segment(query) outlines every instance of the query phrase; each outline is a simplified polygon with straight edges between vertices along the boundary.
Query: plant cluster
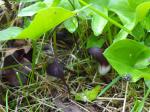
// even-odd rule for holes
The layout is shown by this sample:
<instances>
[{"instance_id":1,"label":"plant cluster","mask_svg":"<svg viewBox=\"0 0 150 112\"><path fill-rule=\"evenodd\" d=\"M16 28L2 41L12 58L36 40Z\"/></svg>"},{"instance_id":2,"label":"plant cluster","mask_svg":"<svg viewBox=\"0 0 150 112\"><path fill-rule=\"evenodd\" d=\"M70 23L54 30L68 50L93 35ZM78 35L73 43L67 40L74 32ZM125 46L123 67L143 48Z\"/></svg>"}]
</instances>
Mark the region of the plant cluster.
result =
<instances>
[{"instance_id":1,"label":"plant cluster","mask_svg":"<svg viewBox=\"0 0 150 112\"><path fill-rule=\"evenodd\" d=\"M110 86L117 82L121 77L127 81L136 82L140 80L144 81L148 89L144 98L141 102L137 102L131 111L141 111L144 106L144 103L150 92L150 48L150 0L78 0L17 0L12 1L4 0L0 5L3 12L9 13L9 17L4 13L0 19L1 23L0 40L3 46L7 46L8 50L5 54L2 49L2 57L4 54L3 66L1 67L2 73L2 78L8 85L16 87L31 84L35 81L37 75L40 77L39 73L46 73L51 76L61 79L69 92L69 96L72 94L69 87L66 83L65 77L66 71L75 74L80 74L71 67L67 66L67 59L61 60L60 50L63 46L60 41L67 43L68 49L72 48L76 48L76 55L80 54L80 58L86 58L90 55L95 60L98 66L98 72L103 77L109 73L107 72L113 72L119 76L111 82ZM92 102L98 95L101 96L105 91L109 89L109 84L102 92L99 85L93 88L93 89L82 92L75 95L75 100L86 102ZM75 55L71 54L73 60L78 60ZM42 57L40 53L46 54L48 57ZM37 44L41 41L41 45ZM83 61L82 63L86 66Z\"/></svg>"}]
</instances>

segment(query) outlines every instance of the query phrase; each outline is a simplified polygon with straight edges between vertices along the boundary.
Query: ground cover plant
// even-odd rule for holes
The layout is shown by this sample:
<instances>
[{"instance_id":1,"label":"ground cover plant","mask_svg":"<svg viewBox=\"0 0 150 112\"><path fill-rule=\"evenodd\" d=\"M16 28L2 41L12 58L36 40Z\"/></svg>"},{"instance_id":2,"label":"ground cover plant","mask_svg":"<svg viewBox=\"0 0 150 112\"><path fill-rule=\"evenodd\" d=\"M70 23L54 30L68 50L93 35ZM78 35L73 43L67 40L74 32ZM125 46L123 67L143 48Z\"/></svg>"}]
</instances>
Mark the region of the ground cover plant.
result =
<instances>
[{"instance_id":1,"label":"ground cover plant","mask_svg":"<svg viewBox=\"0 0 150 112\"><path fill-rule=\"evenodd\" d=\"M0 53L1 57L0 66L0 111L5 112L62 112L142 112L150 112L150 101L149 97L150 89L150 9L150 0L1 0L0 3Z\"/></svg>"}]
</instances>

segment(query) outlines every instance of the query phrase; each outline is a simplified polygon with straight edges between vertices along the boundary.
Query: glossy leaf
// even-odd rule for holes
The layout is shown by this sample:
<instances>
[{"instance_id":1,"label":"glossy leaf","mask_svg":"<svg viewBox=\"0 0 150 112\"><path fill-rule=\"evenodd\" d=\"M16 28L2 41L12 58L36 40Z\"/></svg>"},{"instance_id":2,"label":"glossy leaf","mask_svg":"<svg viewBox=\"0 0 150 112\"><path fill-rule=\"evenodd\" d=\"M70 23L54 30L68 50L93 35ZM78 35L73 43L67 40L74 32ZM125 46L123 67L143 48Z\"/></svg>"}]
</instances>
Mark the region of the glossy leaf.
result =
<instances>
[{"instance_id":1,"label":"glossy leaf","mask_svg":"<svg viewBox=\"0 0 150 112\"><path fill-rule=\"evenodd\" d=\"M78 27L78 22L76 18L77 17L73 17L69 19L64 22L64 25L67 30L71 33L75 32Z\"/></svg>"},{"instance_id":2,"label":"glossy leaf","mask_svg":"<svg viewBox=\"0 0 150 112\"><path fill-rule=\"evenodd\" d=\"M70 1L70 2L67 0L61 0L60 4L59 5L59 6L72 11L76 9L80 8L80 4L79 4L78 0ZM69 19L64 22L64 25L67 30L71 33L75 32L78 27L78 21L76 17L73 17Z\"/></svg>"},{"instance_id":3,"label":"glossy leaf","mask_svg":"<svg viewBox=\"0 0 150 112\"><path fill-rule=\"evenodd\" d=\"M132 31L132 35L133 34L135 38L134 39L139 41L146 36L145 35L144 28L140 25L142 24L137 24Z\"/></svg>"},{"instance_id":4,"label":"glossy leaf","mask_svg":"<svg viewBox=\"0 0 150 112\"><path fill-rule=\"evenodd\" d=\"M147 29L145 30L150 30L150 10L141 22L140 22L143 28Z\"/></svg>"},{"instance_id":5,"label":"glossy leaf","mask_svg":"<svg viewBox=\"0 0 150 112\"><path fill-rule=\"evenodd\" d=\"M101 89L100 86L97 86L95 87L91 90L86 90L80 93L77 93L75 96L75 100L79 101L83 101L86 102L95 100L97 96Z\"/></svg>"},{"instance_id":6,"label":"glossy leaf","mask_svg":"<svg viewBox=\"0 0 150 112\"><path fill-rule=\"evenodd\" d=\"M121 29L115 37L114 42L121 40L126 39L128 35L128 33L122 29ZM132 31L135 26L135 23L133 22L129 23L128 23L124 25L124 26Z\"/></svg>"},{"instance_id":7,"label":"glossy leaf","mask_svg":"<svg viewBox=\"0 0 150 112\"><path fill-rule=\"evenodd\" d=\"M61 0L44 0L44 4L45 3L49 6L54 7L58 5L59 5L60 1Z\"/></svg>"},{"instance_id":8,"label":"glossy leaf","mask_svg":"<svg viewBox=\"0 0 150 112\"><path fill-rule=\"evenodd\" d=\"M81 8L80 3L79 5L79 0L69 0L71 1L67 0L61 0L59 6L69 10L73 10Z\"/></svg>"},{"instance_id":9,"label":"glossy leaf","mask_svg":"<svg viewBox=\"0 0 150 112\"><path fill-rule=\"evenodd\" d=\"M136 11L136 16L137 22L142 21L148 12L150 8L150 2L145 2L137 6Z\"/></svg>"},{"instance_id":10,"label":"glossy leaf","mask_svg":"<svg viewBox=\"0 0 150 112\"><path fill-rule=\"evenodd\" d=\"M145 1L149 1L147 0L128 0L130 6L134 8L135 8L140 4Z\"/></svg>"},{"instance_id":11,"label":"glossy leaf","mask_svg":"<svg viewBox=\"0 0 150 112\"><path fill-rule=\"evenodd\" d=\"M93 32L94 32L95 36L97 36L101 34L108 21L102 17L95 13L91 14L93 15L91 24ZM105 9L101 7L98 8L98 9L103 12L104 12L104 14L108 16L108 12L107 9Z\"/></svg>"},{"instance_id":12,"label":"glossy leaf","mask_svg":"<svg viewBox=\"0 0 150 112\"><path fill-rule=\"evenodd\" d=\"M59 5L59 6L69 10L74 10L72 4L69 4L71 3L67 0L61 0L60 4Z\"/></svg>"},{"instance_id":13,"label":"glossy leaf","mask_svg":"<svg viewBox=\"0 0 150 112\"><path fill-rule=\"evenodd\" d=\"M135 12L130 6L128 3L128 0L110 0L109 5L108 4L109 10L110 10L117 14L122 22L123 22L123 24L131 23L131 20L133 22L135 18Z\"/></svg>"},{"instance_id":14,"label":"glossy leaf","mask_svg":"<svg viewBox=\"0 0 150 112\"><path fill-rule=\"evenodd\" d=\"M75 12L70 11L63 8L57 7L50 7L52 8L44 9L38 12L34 19L28 27L21 32L22 33L18 35L17 38L21 38L22 39L24 38L37 39L42 35L59 24L69 18L75 15Z\"/></svg>"},{"instance_id":15,"label":"glossy leaf","mask_svg":"<svg viewBox=\"0 0 150 112\"><path fill-rule=\"evenodd\" d=\"M45 8L49 8L48 7L44 2L38 2L22 9L21 10L18 14L19 17L28 16L32 16L38 12L40 10Z\"/></svg>"},{"instance_id":16,"label":"glossy leaf","mask_svg":"<svg viewBox=\"0 0 150 112\"><path fill-rule=\"evenodd\" d=\"M112 11L118 15L120 19L124 26L125 28L126 24L128 26L132 26L135 22L135 10L131 8L129 4L128 5L128 0L107 0L105 1L101 0L103 1L89 0L85 0L89 3L93 3L91 4L102 6L103 8L107 8L109 10L107 11ZM119 34L117 36L118 40L121 40L122 38L123 35L123 38L126 38L128 34L128 33L123 31L122 29ZM118 25L118 23L116 20L115 23L116 21ZM131 28L130 30L132 30Z\"/></svg>"},{"instance_id":17,"label":"glossy leaf","mask_svg":"<svg viewBox=\"0 0 150 112\"><path fill-rule=\"evenodd\" d=\"M117 14L119 17L124 26L125 27L130 30L132 31L133 27L134 29L135 23L135 9L131 8L128 2L128 0L110 0L109 5L108 4L109 10L110 10ZM122 29L121 29L118 34L117 34L115 38L116 38L115 41L122 40L122 39L126 39L128 35L128 32L127 32Z\"/></svg>"},{"instance_id":18,"label":"glossy leaf","mask_svg":"<svg viewBox=\"0 0 150 112\"><path fill-rule=\"evenodd\" d=\"M147 67L148 64L149 66L150 50L148 47L147 47L133 40L127 39L123 40L121 40L113 44L104 52L104 56L106 57L108 61L112 66L119 74L119 75L123 76L129 74L131 75L132 79L134 82L141 78L150 79L150 72Z\"/></svg>"},{"instance_id":19,"label":"glossy leaf","mask_svg":"<svg viewBox=\"0 0 150 112\"><path fill-rule=\"evenodd\" d=\"M8 40L13 39L20 33L21 33L22 29L18 27L10 27L4 30L0 31L0 41Z\"/></svg>"},{"instance_id":20,"label":"glossy leaf","mask_svg":"<svg viewBox=\"0 0 150 112\"><path fill-rule=\"evenodd\" d=\"M86 2L90 4L91 2L93 5L97 5L96 4L103 7L107 8L110 0L83 0Z\"/></svg>"}]
</instances>

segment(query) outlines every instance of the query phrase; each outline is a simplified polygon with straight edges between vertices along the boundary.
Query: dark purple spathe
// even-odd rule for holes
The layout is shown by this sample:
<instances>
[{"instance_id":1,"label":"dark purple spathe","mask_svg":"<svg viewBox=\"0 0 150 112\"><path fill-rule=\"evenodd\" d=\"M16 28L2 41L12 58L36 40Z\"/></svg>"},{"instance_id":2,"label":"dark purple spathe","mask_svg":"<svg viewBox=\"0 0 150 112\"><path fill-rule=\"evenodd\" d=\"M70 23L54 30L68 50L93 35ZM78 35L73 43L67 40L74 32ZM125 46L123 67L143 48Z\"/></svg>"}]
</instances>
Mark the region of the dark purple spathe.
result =
<instances>
[{"instance_id":1,"label":"dark purple spathe","mask_svg":"<svg viewBox=\"0 0 150 112\"><path fill-rule=\"evenodd\" d=\"M98 61L101 65L105 66L109 65L106 59L103 55L103 49L101 49L96 47L92 47L94 48L89 48L88 51L90 55Z\"/></svg>"},{"instance_id":2,"label":"dark purple spathe","mask_svg":"<svg viewBox=\"0 0 150 112\"><path fill-rule=\"evenodd\" d=\"M56 59L54 59L53 63L48 64L46 70L47 74L58 78L63 78L64 76L63 67L60 63L59 64L57 59Z\"/></svg>"}]
</instances>

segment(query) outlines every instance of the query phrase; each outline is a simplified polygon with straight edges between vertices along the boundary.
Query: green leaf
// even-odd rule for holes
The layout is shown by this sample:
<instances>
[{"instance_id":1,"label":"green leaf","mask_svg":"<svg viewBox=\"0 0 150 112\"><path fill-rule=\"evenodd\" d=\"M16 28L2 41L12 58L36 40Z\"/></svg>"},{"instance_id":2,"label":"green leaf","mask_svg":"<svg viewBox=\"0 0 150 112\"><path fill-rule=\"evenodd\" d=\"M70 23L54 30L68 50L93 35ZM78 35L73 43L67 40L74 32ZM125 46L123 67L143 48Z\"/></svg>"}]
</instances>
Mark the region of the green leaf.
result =
<instances>
[{"instance_id":1,"label":"green leaf","mask_svg":"<svg viewBox=\"0 0 150 112\"><path fill-rule=\"evenodd\" d=\"M45 3L49 6L55 7L56 6L60 3L60 0L44 0L44 4Z\"/></svg>"},{"instance_id":2,"label":"green leaf","mask_svg":"<svg viewBox=\"0 0 150 112\"><path fill-rule=\"evenodd\" d=\"M107 1L102 0L98 1L100 0L85 0L89 3L91 3L95 5L98 4L98 5L103 7L106 8L107 8L107 10L111 11L118 15L120 19L124 26L120 25L117 21L111 20L110 21L110 17L108 20L117 26L122 28L118 35L117 36L117 40L119 40L123 39L127 38L128 33L130 33L133 28L135 24L135 9L131 8L128 2L128 0L105 0ZM131 28L131 29L126 28L125 26L130 26L129 28ZM130 27L132 26L133 26L133 27ZM123 38L122 37L123 35Z\"/></svg>"},{"instance_id":3,"label":"green leaf","mask_svg":"<svg viewBox=\"0 0 150 112\"><path fill-rule=\"evenodd\" d=\"M135 10L131 8L128 2L128 0L117 0L113 1L115 0L110 0L109 5L108 4L109 10L110 10L117 14L122 22L123 22L124 25L128 23L130 23L134 21L135 17Z\"/></svg>"},{"instance_id":4,"label":"green leaf","mask_svg":"<svg viewBox=\"0 0 150 112\"><path fill-rule=\"evenodd\" d=\"M145 35L144 28L140 25L142 24L137 24L132 31L133 36L134 34L135 40L141 41L140 40L145 37Z\"/></svg>"},{"instance_id":5,"label":"green leaf","mask_svg":"<svg viewBox=\"0 0 150 112\"><path fill-rule=\"evenodd\" d=\"M140 22L143 28L147 29L145 30L150 30L150 10L141 22Z\"/></svg>"},{"instance_id":6,"label":"green leaf","mask_svg":"<svg viewBox=\"0 0 150 112\"><path fill-rule=\"evenodd\" d=\"M79 0L61 0L60 4L59 5L59 6L69 10L73 10L81 8L80 3L79 5ZM70 1L70 2L69 3L69 1Z\"/></svg>"},{"instance_id":7,"label":"green leaf","mask_svg":"<svg viewBox=\"0 0 150 112\"><path fill-rule=\"evenodd\" d=\"M70 11L63 8L57 7L50 7L52 8L44 9L38 12L34 19L28 27L21 32L22 33L17 36L17 37L22 39L24 38L37 39L45 33L51 29L55 27L61 23L62 22L71 17L75 15L75 12Z\"/></svg>"},{"instance_id":8,"label":"green leaf","mask_svg":"<svg viewBox=\"0 0 150 112\"><path fill-rule=\"evenodd\" d=\"M74 10L72 6L72 4L70 4L69 0L61 0L60 4L59 5L59 6L69 10Z\"/></svg>"},{"instance_id":9,"label":"green leaf","mask_svg":"<svg viewBox=\"0 0 150 112\"><path fill-rule=\"evenodd\" d=\"M91 3L95 5L97 4L97 5L107 8L110 0L84 0L85 2L90 4Z\"/></svg>"},{"instance_id":10,"label":"green leaf","mask_svg":"<svg viewBox=\"0 0 150 112\"><path fill-rule=\"evenodd\" d=\"M64 22L64 25L67 30L71 33L75 32L78 27L78 22L76 18L77 17L73 17L69 19Z\"/></svg>"},{"instance_id":11,"label":"green leaf","mask_svg":"<svg viewBox=\"0 0 150 112\"><path fill-rule=\"evenodd\" d=\"M103 38L97 39L99 38L93 35L91 36L90 36L87 42L87 46L86 47L87 49L90 48L96 47L101 48L103 45L105 41Z\"/></svg>"},{"instance_id":12,"label":"green leaf","mask_svg":"<svg viewBox=\"0 0 150 112\"><path fill-rule=\"evenodd\" d=\"M42 9L47 8L49 7L43 2L38 2L22 9L21 10L18 14L19 17L30 16L32 16Z\"/></svg>"},{"instance_id":13,"label":"green leaf","mask_svg":"<svg viewBox=\"0 0 150 112\"><path fill-rule=\"evenodd\" d=\"M141 101L136 99L135 98L134 105L131 110L130 112L136 112L137 109L141 103ZM137 110L137 112L138 112L138 111Z\"/></svg>"},{"instance_id":14,"label":"green leaf","mask_svg":"<svg viewBox=\"0 0 150 112\"><path fill-rule=\"evenodd\" d=\"M147 87L150 88L150 80L144 80Z\"/></svg>"},{"instance_id":15,"label":"green leaf","mask_svg":"<svg viewBox=\"0 0 150 112\"><path fill-rule=\"evenodd\" d=\"M115 42L121 40L126 39L128 35L128 33L122 29L121 29L117 35L116 35L114 40ZM123 26L131 30L132 31L135 25L135 24L136 23L133 22L129 23Z\"/></svg>"},{"instance_id":16,"label":"green leaf","mask_svg":"<svg viewBox=\"0 0 150 112\"><path fill-rule=\"evenodd\" d=\"M123 76L129 74L131 75L132 79L134 82L141 78L148 79L150 79L150 72L147 67L148 63L149 63L150 53L150 49L142 44L139 43L133 40L128 39L124 39L116 42L109 47L104 53L104 55L112 66L119 74L119 75Z\"/></svg>"},{"instance_id":17,"label":"green leaf","mask_svg":"<svg viewBox=\"0 0 150 112\"><path fill-rule=\"evenodd\" d=\"M128 0L130 7L136 8L138 5L146 1L149 1L147 0Z\"/></svg>"},{"instance_id":18,"label":"green leaf","mask_svg":"<svg viewBox=\"0 0 150 112\"><path fill-rule=\"evenodd\" d=\"M86 14L90 16L92 15L92 17L91 26L95 36L96 36L100 35L103 31L103 30L106 25L108 21L109 20L107 20L93 11L89 11L88 9L84 9L87 11L84 13L88 13ZM93 6L95 8L102 12L107 16L108 16L108 12L107 8L108 0L85 0L86 2L90 4L90 2Z\"/></svg>"},{"instance_id":19,"label":"green leaf","mask_svg":"<svg viewBox=\"0 0 150 112\"><path fill-rule=\"evenodd\" d=\"M101 89L99 85L95 87L91 90L86 90L80 93L77 93L75 96L75 100L79 101L90 102L96 99L97 96Z\"/></svg>"},{"instance_id":20,"label":"green leaf","mask_svg":"<svg viewBox=\"0 0 150 112\"><path fill-rule=\"evenodd\" d=\"M144 97L140 103L135 111L136 112L143 112L144 105L146 101L147 100L150 93L150 88L149 88L144 96Z\"/></svg>"},{"instance_id":21,"label":"green leaf","mask_svg":"<svg viewBox=\"0 0 150 112\"><path fill-rule=\"evenodd\" d=\"M101 34L108 21L102 17L95 13L91 14L93 15L91 24L92 28L93 31L95 36L97 36ZM104 14L108 16L108 10L101 7L97 8L102 12L104 12Z\"/></svg>"},{"instance_id":22,"label":"green leaf","mask_svg":"<svg viewBox=\"0 0 150 112\"><path fill-rule=\"evenodd\" d=\"M146 37L144 43L146 46L150 47L150 35L146 35L148 36Z\"/></svg>"},{"instance_id":23,"label":"green leaf","mask_svg":"<svg viewBox=\"0 0 150 112\"><path fill-rule=\"evenodd\" d=\"M55 6L59 5L60 1L61 0L49 0L52 1L49 6L55 7Z\"/></svg>"},{"instance_id":24,"label":"green leaf","mask_svg":"<svg viewBox=\"0 0 150 112\"><path fill-rule=\"evenodd\" d=\"M10 27L4 30L0 31L0 41L8 40L13 39L15 39L18 34L22 31L22 29L18 27Z\"/></svg>"},{"instance_id":25,"label":"green leaf","mask_svg":"<svg viewBox=\"0 0 150 112\"><path fill-rule=\"evenodd\" d=\"M137 22L142 21L148 12L150 8L150 2L145 2L137 6L136 11L136 18Z\"/></svg>"},{"instance_id":26,"label":"green leaf","mask_svg":"<svg viewBox=\"0 0 150 112\"><path fill-rule=\"evenodd\" d=\"M110 0L109 4L108 8L109 6L109 10L110 10L117 14L119 17L124 26L125 27L131 31L132 31L133 27L134 29L135 23L135 9L129 5L128 0L117 0L113 1L115 0ZM118 34L117 34L115 38L116 38L115 41L122 40L122 39L126 39L128 35L128 32L123 31L123 30L122 28Z\"/></svg>"}]
</instances>

